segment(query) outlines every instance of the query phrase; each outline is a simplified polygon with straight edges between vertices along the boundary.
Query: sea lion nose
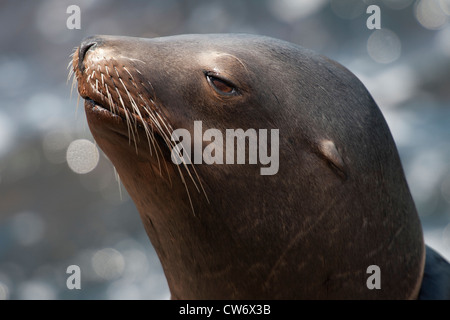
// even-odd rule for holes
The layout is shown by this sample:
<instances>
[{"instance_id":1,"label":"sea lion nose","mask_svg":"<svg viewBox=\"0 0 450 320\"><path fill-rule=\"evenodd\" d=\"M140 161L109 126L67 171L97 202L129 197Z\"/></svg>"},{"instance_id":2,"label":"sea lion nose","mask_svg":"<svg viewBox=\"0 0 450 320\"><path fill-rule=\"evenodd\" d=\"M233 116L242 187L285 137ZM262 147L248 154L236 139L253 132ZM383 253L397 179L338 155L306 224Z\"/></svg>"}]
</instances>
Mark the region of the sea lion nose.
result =
<instances>
[{"instance_id":1,"label":"sea lion nose","mask_svg":"<svg viewBox=\"0 0 450 320\"><path fill-rule=\"evenodd\" d=\"M92 49L96 47L100 42L100 38L95 36L91 36L83 39L79 48L78 62L78 66L79 70L83 72L84 70L84 59L87 52Z\"/></svg>"}]
</instances>

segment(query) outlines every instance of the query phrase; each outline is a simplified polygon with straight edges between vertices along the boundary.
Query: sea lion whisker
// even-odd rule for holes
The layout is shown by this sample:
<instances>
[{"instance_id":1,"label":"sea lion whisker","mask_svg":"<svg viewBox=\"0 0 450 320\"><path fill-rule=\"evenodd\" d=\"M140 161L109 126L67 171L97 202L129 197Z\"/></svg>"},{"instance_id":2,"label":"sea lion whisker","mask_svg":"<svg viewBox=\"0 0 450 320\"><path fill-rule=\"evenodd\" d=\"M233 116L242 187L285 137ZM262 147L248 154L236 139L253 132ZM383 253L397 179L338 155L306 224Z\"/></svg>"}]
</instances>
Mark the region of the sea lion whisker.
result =
<instances>
[{"instance_id":1,"label":"sea lion whisker","mask_svg":"<svg viewBox=\"0 0 450 320\"><path fill-rule=\"evenodd\" d=\"M137 104L132 96L124 83L120 77L119 80L121 83L125 91L126 92L130 102L133 109L136 113L139 118L144 125L144 128L148 137L150 132L149 131L147 126L145 126L146 122L144 120L139 108Z\"/></svg>"},{"instance_id":2,"label":"sea lion whisker","mask_svg":"<svg viewBox=\"0 0 450 320\"><path fill-rule=\"evenodd\" d=\"M205 191L203 187L202 183L194 166L189 167L188 163L184 159L184 157L181 157L182 162L183 166L188 174L195 187L197 191L197 192L201 193L200 189L201 188L206 199L209 204L209 200ZM175 149L176 154L180 154L180 150L178 146L172 143L172 149ZM183 155L188 158L188 162L192 164L192 162L189 156L190 155ZM190 169L191 167L194 174L193 176ZM197 178L198 184L197 183L193 177ZM197 186L200 185L200 188Z\"/></svg>"},{"instance_id":3,"label":"sea lion whisker","mask_svg":"<svg viewBox=\"0 0 450 320\"><path fill-rule=\"evenodd\" d=\"M75 112L75 118L77 118L78 111L79 107L80 97L82 96L78 95L77 98L77 104Z\"/></svg>"},{"instance_id":4,"label":"sea lion whisker","mask_svg":"<svg viewBox=\"0 0 450 320\"><path fill-rule=\"evenodd\" d=\"M169 170L168 165L166 161L163 161L164 166L166 171L169 182L169 184L172 188L172 179ZM156 147L157 151L161 156L162 158L163 156L163 154L160 146L156 142ZM162 177L162 173L160 169L160 173Z\"/></svg>"},{"instance_id":5,"label":"sea lion whisker","mask_svg":"<svg viewBox=\"0 0 450 320\"><path fill-rule=\"evenodd\" d=\"M116 67L117 66L113 66L114 69L119 79L121 79L121 77Z\"/></svg>"},{"instance_id":6,"label":"sea lion whisker","mask_svg":"<svg viewBox=\"0 0 450 320\"><path fill-rule=\"evenodd\" d=\"M123 67L122 67L129 75L132 81L134 81L134 78L127 68L125 66Z\"/></svg>"},{"instance_id":7,"label":"sea lion whisker","mask_svg":"<svg viewBox=\"0 0 450 320\"><path fill-rule=\"evenodd\" d=\"M184 158L181 158L182 160L183 165L185 168L195 187L200 194L200 189L201 188L202 191L209 204L209 199L204 188L197 171L193 165L192 169L194 173L194 176L192 175L190 171L189 167ZM159 112L156 112L157 117L159 118L170 136L172 135L173 129L161 116ZM173 141L169 140L172 147L172 148L176 146ZM199 188L194 178L195 175L197 179L198 183L201 187ZM185 155L187 156L190 163L192 163L190 157L189 159L189 155ZM181 151L178 149L176 149L176 153L177 152Z\"/></svg>"},{"instance_id":8,"label":"sea lion whisker","mask_svg":"<svg viewBox=\"0 0 450 320\"><path fill-rule=\"evenodd\" d=\"M177 144L168 137L172 136L173 130L171 126L167 124L165 120L162 118L158 112L155 112L163 124L166 131L162 130L163 136L166 143L170 148L171 153L175 148L175 152L178 154L181 152ZM200 193L200 189L201 188L208 203L209 203L209 199L197 172L194 166L191 167L194 172L194 174L197 179L198 183L195 180L190 170L190 168L183 157L181 157L182 164L198 192ZM192 163L188 155L186 155L189 163ZM199 189L198 184L201 185Z\"/></svg>"},{"instance_id":9,"label":"sea lion whisker","mask_svg":"<svg viewBox=\"0 0 450 320\"><path fill-rule=\"evenodd\" d=\"M74 70L72 69L70 69L68 73L67 80L66 81L66 85L74 73Z\"/></svg>"},{"instance_id":10,"label":"sea lion whisker","mask_svg":"<svg viewBox=\"0 0 450 320\"><path fill-rule=\"evenodd\" d=\"M74 53L70 55L71 58L68 64L66 69L68 70L72 70L73 72L73 61L72 57Z\"/></svg>"},{"instance_id":11,"label":"sea lion whisker","mask_svg":"<svg viewBox=\"0 0 450 320\"><path fill-rule=\"evenodd\" d=\"M70 99L72 98L73 90L77 84L76 78L74 77L73 76L72 81L70 95Z\"/></svg>"},{"instance_id":12,"label":"sea lion whisker","mask_svg":"<svg viewBox=\"0 0 450 320\"><path fill-rule=\"evenodd\" d=\"M115 108L115 103L114 103L111 95L109 91L109 88L107 84L105 84L105 88L107 96L109 107L110 105L110 109L113 114L117 114Z\"/></svg>"},{"instance_id":13,"label":"sea lion whisker","mask_svg":"<svg viewBox=\"0 0 450 320\"><path fill-rule=\"evenodd\" d=\"M142 116L140 111L134 99L130 93L126 86L121 78L119 78L119 80L121 83L125 91L126 92L132 106L134 111L135 111L138 116L142 119Z\"/></svg>"},{"instance_id":14,"label":"sea lion whisker","mask_svg":"<svg viewBox=\"0 0 450 320\"><path fill-rule=\"evenodd\" d=\"M167 146L170 146L171 144L170 140L167 135L162 128L158 121L147 108L148 107L150 106L146 105L142 105L143 109L147 112L152 123L158 131L159 134L163 139ZM167 163L164 160L164 165L169 179L169 183L171 187L172 186L172 182ZM155 145L156 147L157 153L161 154L162 157L163 155L160 145L156 143ZM153 134L153 130L152 128L152 132ZM160 172L162 175L161 171Z\"/></svg>"},{"instance_id":15,"label":"sea lion whisker","mask_svg":"<svg viewBox=\"0 0 450 320\"><path fill-rule=\"evenodd\" d=\"M126 114L127 114L128 111L130 114L130 118L131 122L130 123L134 124L134 130L136 131L136 135L134 135L134 139L136 148L137 150L137 140L139 137L139 135L137 133L138 129L137 128L137 121L135 121L135 119L132 115L134 114L126 108L123 100L119 91L117 87L115 85L115 90L118 96L120 102Z\"/></svg>"},{"instance_id":16,"label":"sea lion whisker","mask_svg":"<svg viewBox=\"0 0 450 320\"><path fill-rule=\"evenodd\" d=\"M135 89L138 89L138 87L133 76L132 75L126 67L123 67L123 69L127 72L130 77L129 79L131 83Z\"/></svg>"},{"instance_id":17,"label":"sea lion whisker","mask_svg":"<svg viewBox=\"0 0 450 320\"><path fill-rule=\"evenodd\" d=\"M140 62L144 64L147 64L143 61L135 58L132 58L124 56L119 56L119 58L122 58L127 59L131 61L136 62L134 61Z\"/></svg>"},{"instance_id":18,"label":"sea lion whisker","mask_svg":"<svg viewBox=\"0 0 450 320\"><path fill-rule=\"evenodd\" d=\"M184 185L188 196L192 211L194 216L196 216L195 211L191 197L188 186L186 182L185 178L180 166L175 166L177 167L181 180ZM194 185L198 192L200 192L200 191L195 181L184 158L182 158L182 162L185 169ZM175 148L175 151L179 154L180 151L178 145L172 145L172 148ZM209 204L209 201L205 192L205 196Z\"/></svg>"},{"instance_id":19,"label":"sea lion whisker","mask_svg":"<svg viewBox=\"0 0 450 320\"><path fill-rule=\"evenodd\" d=\"M136 139L132 124L130 119L131 115L127 114L130 112L126 109L124 109L125 116L128 130L129 139L129 143L131 146L131 140L133 140L135 145L136 153L138 154L137 142ZM133 139L130 138L133 137Z\"/></svg>"},{"instance_id":20,"label":"sea lion whisker","mask_svg":"<svg viewBox=\"0 0 450 320\"><path fill-rule=\"evenodd\" d=\"M142 108L143 106L144 111L146 111L152 124L154 125L158 132L161 137L169 148L170 144L171 146L170 138L169 140L168 136L161 126L159 122L154 116L147 108L147 107L151 108L147 105L143 105ZM168 176L170 185L172 185L172 183L167 164L166 162L163 162ZM155 145L158 153L162 156L164 155L163 154L160 146L156 143ZM162 175L161 171L161 167L160 172Z\"/></svg>"},{"instance_id":21,"label":"sea lion whisker","mask_svg":"<svg viewBox=\"0 0 450 320\"><path fill-rule=\"evenodd\" d=\"M173 129L170 125L169 126L166 122L162 117L159 112L156 112L156 116L160 119L165 128L169 134L170 135L172 134L173 130Z\"/></svg>"},{"instance_id":22,"label":"sea lion whisker","mask_svg":"<svg viewBox=\"0 0 450 320\"><path fill-rule=\"evenodd\" d=\"M73 68L70 68L68 74L66 81L66 84L69 82L70 78L74 76L75 72ZM69 66L67 67L69 67L71 62L69 62Z\"/></svg>"},{"instance_id":23,"label":"sea lion whisker","mask_svg":"<svg viewBox=\"0 0 450 320\"><path fill-rule=\"evenodd\" d=\"M186 192L187 192L188 197L192 212L194 216L196 216L195 211L191 197L188 186L185 180L184 176L180 167L178 166L176 166L180 175L183 184L184 184Z\"/></svg>"},{"instance_id":24,"label":"sea lion whisker","mask_svg":"<svg viewBox=\"0 0 450 320\"><path fill-rule=\"evenodd\" d=\"M118 96L118 97L123 109L128 109L125 106L124 102L119 91L117 87L115 86L114 88Z\"/></svg>"},{"instance_id":25,"label":"sea lion whisker","mask_svg":"<svg viewBox=\"0 0 450 320\"><path fill-rule=\"evenodd\" d=\"M116 168L114 167L116 166L113 166L114 174L115 178L118 183L119 193L120 200L122 201L123 199L121 184L121 180Z\"/></svg>"},{"instance_id":26,"label":"sea lion whisker","mask_svg":"<svg viewBox=\"0 0 450 320\"><path fill-rule=\"evenodd\" d=\"M120 93L116 85L114 83L116 94L117 92L118 97L123 109L127 109ZM135 129L137 132L137 121L135 121L134 117L131 118L133 124L134 124ZM131 114L134 114L132 113L134 112L130 111Z\"/></svg>"},{"instance_id":27,"label":"sea lion whisker","mask_svg":"<svg viewBox=\"0 0 450 320\"><path fill-rule=\"evenodd\" d=\"M149 84L152 91L152 96L155 97L156 100L155 90L154 90L153 86L149 80L147 80L148 85Z\"/></svg>"},{"instance_id":28,"label":"sea lion whisker","mask_svg":"<svg viewBox=\"0 0 450 320\"><path fill-rule=\"evenodd\" d=\"M160 127L160 131L165 136L163 137L167 145L171 147L171 152L174 147L176 147L175 151L179 153L180 151L177 145L168 137L172 135L173 129L170 124L166 124L168 123L162 117L159 112L154 112L160 120L155 119L158 124L162 123L167 133ZM194 166L191 167L194 173L194 176L192 175L189 167L184 158L181 158L183 165L194 185L198 192L200 193L200 188L208 202L209 204L209 199L197 172ZM146 109L145 109L150 116L152 114ZM198 185L194 178L195 175L196 179L197 177ZM185 155L188 157L189 158L189 155ZM198 183L200 187L199 189Z\"/></svg>"},{"instance_id":29,"label":"sea lion whisker","mask_svg":"<svg viewBox=\"0 0 450 320\"><path fill-rule=\"evenodd\" d=\"M152 154L152 149L151 144L155 145L154 138L150 133L150 131L147 124L143 118L143 117L133 97L132 96L124 83L120 77L119 80L121 82L124 89L127 94L131 104L134 110L139 117L144 127L144 131L145 131L148 143L150 154L151 156ZM161 166L159 156L157 152L156 155L159 169L161 174Z\"/></svg>"},{"instance_id":30,"label":"sea lion whisker","mask_svg":"<svg viewBox=\"0 0 450 320\"><path fill-rule=\"evenodd\" d=\"M161 175L161 165L158 152L157 152L156 148L156 144L153 131L150 134L147 123L142 119L141 119L144 124L144 126L147 138L149 148L150 152L150 156L154 155L152 150L154 147L158 165L158 167Z\"/></svg>"},{"instance_id":31,"label":"sea lion whisker","mask_svg":"<svg viewBox=\"0 0 450 320\"><path fill-rule=\"evenodd\" d=\"M131 144L132 137L135 145L136 152L138 153L138 151L136 137L135 133L133 129L132 120L133 118L127 113L129 112L125 106L122 99L117 87L115 87L116 92L122 104L124 110L125 118L127 125L129 141L130 146ZM109 91L109 87L107 83L105 83L105 89L107 94L108 102L110 109L112 113L118 115L119 113L119 107L115 104L111 94Z\"/></svg>"},{"instance_id":32,"label":"sea lion whisker","mask_svg":"<svg viewBox=\"0 0 450 320\"><path fill-rule=\"evenodd\" d=\"M167 126L164 121L159 115L159 112L153 109L157 109L157 107L154 103L153 106L155 108L151 108L146 102L143 98L141 94L138 95L144 104L144 109L155 125L160 132L162 133L164 132L164 128L161 125L159 121L156 117L159 117L163 123L164 124L169 136L170 136L172 130L167 129Z\"/></svg>"},{"instance_id":33,"label":"sea lion whisker","mask_svg":"<svg viewBox=\"0 0 450 320\"><path fill-rule=\"evenodd\" d=\"M159 132L163 133L163 129L160 124L159 122L151 112L144 106L145 107L143 107L145 111L146 111L149 116L149 117L152 121L152 122L155 126Z\"/></svg>"}]
</instances>

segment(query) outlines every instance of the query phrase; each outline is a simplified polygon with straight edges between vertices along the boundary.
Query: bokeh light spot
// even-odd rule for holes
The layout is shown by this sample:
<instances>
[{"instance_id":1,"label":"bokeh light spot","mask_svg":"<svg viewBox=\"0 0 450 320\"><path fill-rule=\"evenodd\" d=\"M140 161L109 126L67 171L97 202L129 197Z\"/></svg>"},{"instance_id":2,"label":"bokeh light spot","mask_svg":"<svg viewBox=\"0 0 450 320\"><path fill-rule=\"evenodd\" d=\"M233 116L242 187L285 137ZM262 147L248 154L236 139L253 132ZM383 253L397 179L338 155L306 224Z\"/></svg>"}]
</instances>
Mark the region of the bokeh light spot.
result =
<instances>
[{"instance_id":1,"label":"bokeh light spot","mask_svg":"<svg viewBox=\"0 0 450 320\"><path fill-rule=\"evenodd\" d=\"M396 61L400 57L401 53L401 43L399 37L393 32L387 29L380 29L374 31L369 37L367 43L367 49L368 53L373 60L379 63L387 64Z\"/></svg>"},{"instance_id":2,"label":"bokeh light spot","mask_svg":"<svg viewBox=\"0 0 450 320\"><path fill-rule=\"evenodd\" d=\"M448 9L448 5L444 6L444 2L441 4L439 0L420 0L415 7L415 15L418 22L425 28L433 30L440 29L445 26L448 21L448 17L444 11L443 7Z\"/></svg>"},{"instance_id":3,"label":"bokeh light spot","mask_svg":"<svg viewBox=\"0 0 450 320\"><path fill-rule=\"evenodd\" d=\"M448 16L450 16L450 0L439 0L439 2L440 6L444 13Z\"/></svg>"},{"instance_id":4,"label":"bokeh light spot","mask_svg":"<svg viewBox=\"0 0 450 320\"><path fill-rule=\"evenodd\" d=\"M93 268L97 275L106 280L111 280L116 279L122 275L124 271L125 267L125 261L123 255L118 251L112 248L105 248L100 250L99 250L93 255L92 260L92 264Z\"/></svg>"},{"instance_id":5,"label":"bokeh light spot","mask_svg":"<svg viewBox=\"0 0 450 320\"><path fill-rule=\"evenodd\" d=\"M81 174L85 174L93 170L97 165L99 161L99 153L98 149L95 144L88 140L84 139L79 139L71 142L67 150L66 157L67 162L70 168L76 173Z\"/></svg>"}]
</instances>

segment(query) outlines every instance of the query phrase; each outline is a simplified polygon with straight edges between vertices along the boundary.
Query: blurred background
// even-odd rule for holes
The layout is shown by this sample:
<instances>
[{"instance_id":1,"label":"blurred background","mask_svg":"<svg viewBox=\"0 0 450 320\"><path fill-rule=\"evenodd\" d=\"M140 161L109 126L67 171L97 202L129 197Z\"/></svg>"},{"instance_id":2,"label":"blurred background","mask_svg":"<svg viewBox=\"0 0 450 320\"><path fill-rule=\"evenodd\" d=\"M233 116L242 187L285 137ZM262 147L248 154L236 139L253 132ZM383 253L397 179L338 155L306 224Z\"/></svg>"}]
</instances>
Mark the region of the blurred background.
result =
<instances>
[{"instance_id":1,"label":"blurred background","mask_svg":"<svg viewBox=\"0 0 450 320\"><path fill-rule=\"evenodd\" d=\"M82 99L77 108L77 91L71 92L71 82L67 82L69 56L84 36L95 34L106 34L149 37L189 33L244 32L271 36L299 44L335 59L356 74L368 88L387 119L400 153L408 181L424 227L426 242L450 260L450 0L370 0L260 0L238 1L233 0L183 1L179 0L125 1L112 0L92 1L69 0L11 1L2 0L0 6L0 299L169 299L169 291L158 259L146 235L135 207L123 187L118 183L112 166L103 154L86 141L94 141L87 127ZM73 264L81 267L81 290L68 290L66 286L66 268ZM79 5L81 12L81 30L69 30L65 24L69 16L66 12L69 5ZM381 9L381 29L368 30L366 8L374 3Z\"/></svg>"}]
</instances>

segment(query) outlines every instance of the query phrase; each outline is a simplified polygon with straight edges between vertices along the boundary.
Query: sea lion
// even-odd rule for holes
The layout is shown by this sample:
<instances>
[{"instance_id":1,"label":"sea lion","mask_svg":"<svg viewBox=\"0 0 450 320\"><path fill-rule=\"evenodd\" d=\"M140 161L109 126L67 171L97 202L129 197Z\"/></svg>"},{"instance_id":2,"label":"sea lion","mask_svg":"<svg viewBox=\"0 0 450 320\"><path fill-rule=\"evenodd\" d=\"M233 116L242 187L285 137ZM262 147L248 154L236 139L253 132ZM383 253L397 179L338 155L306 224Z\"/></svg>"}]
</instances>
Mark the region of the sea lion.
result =
<instances>
[{"instance_id":1,"label":"sea lion","mask_svg":"<svg viewBox=\"0 0 450 320\"><path fill-rule=\"evenodd\" d=\"M426 249L426 261L424 274L421 287L419 294L419 300L450 300L450 265L448 261L444 259L441 255L431 248L427 246Z\"/></svg>"},{"instance_id":2,"label":"sea lion","mask_svg":"<svg viewBox=\"0 0 450 320\"><path fill-rule=\"evenodd\" d=\"M425 249L420 221L406 181L396 147L388 127L378 107L362 83L348 70L336 62L297 45L268 37L242 34L215 34L211 35L185 35L148 39L128 37L96 36L84 39L72 58L79 93L85 100L85 109L90 130L98 144L115 166L123 183L137 207L149 237L161 261L173 299L414 299L418 297L424 272ZM174 164L171 157L175 144L171 133L179 127L194 135L194 121L202 121L203 129L214 128L222 132L237 128L279 130L279 169L275 175L261 175L259 166L252 164ZM379 288L368 288L371 265L379 266Z\"/></svg>"}]
</instances>

